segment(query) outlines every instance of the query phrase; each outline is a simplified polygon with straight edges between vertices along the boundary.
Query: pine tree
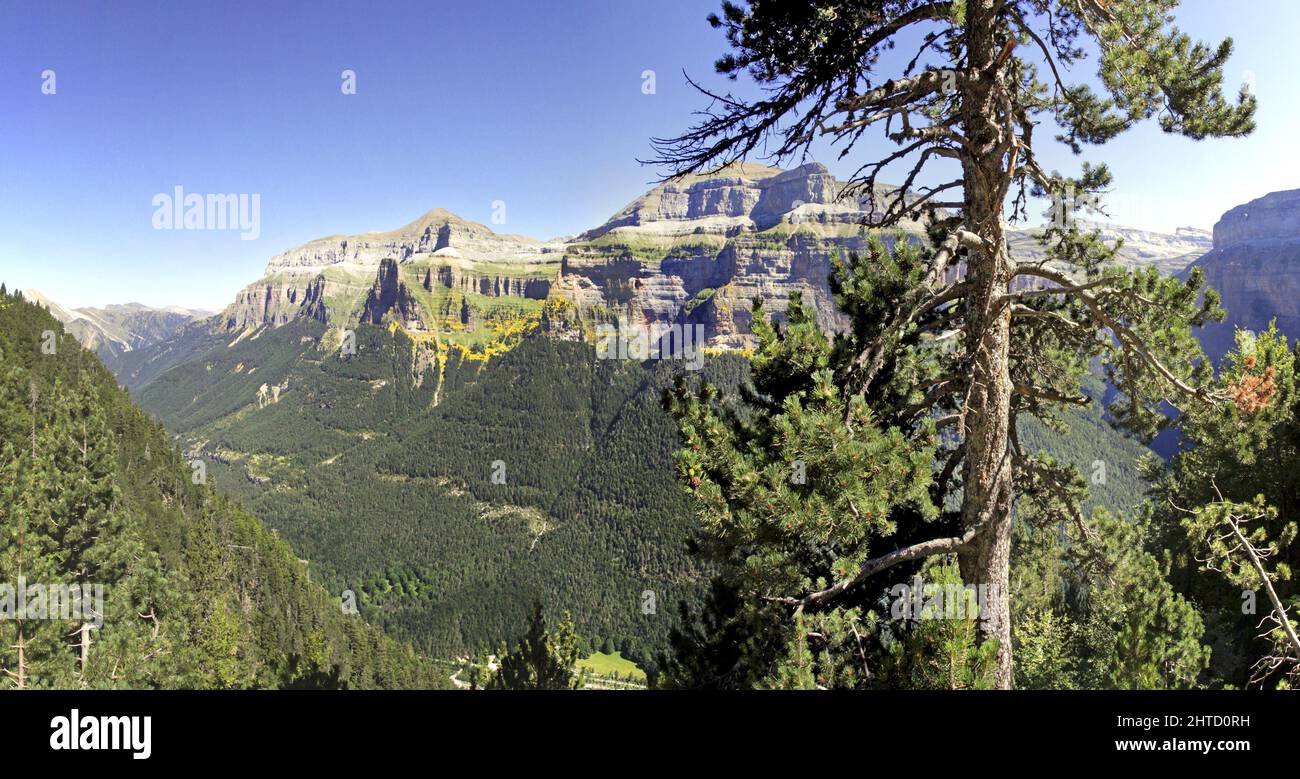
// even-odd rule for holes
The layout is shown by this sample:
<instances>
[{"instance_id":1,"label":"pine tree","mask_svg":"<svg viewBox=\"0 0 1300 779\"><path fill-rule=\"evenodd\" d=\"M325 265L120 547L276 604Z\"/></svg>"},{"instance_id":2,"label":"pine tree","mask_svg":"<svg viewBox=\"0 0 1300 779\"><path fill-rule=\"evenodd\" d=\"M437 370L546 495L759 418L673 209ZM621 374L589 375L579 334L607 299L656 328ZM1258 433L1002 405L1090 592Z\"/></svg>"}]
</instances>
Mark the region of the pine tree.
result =
<instances>
[{"instance_id":1,"label":"pine tree","mask_svg":"<svg viewBox=\"0 0 1300 779\"><path fill-rule=\"evenodd\" d=\"M1127 272L1107 264L1115 250L1075 223L1075 211L1090 209L1112 178L1107 168L1084 163L1075 177L1047 171L1040 162L1033 129L1046 119L1062 128L1056 140L1080 154L1084 145L1101 145L1143 120L1155 118L1163 131L1195 138L1244 135L1253 129L1254 99L1243 88L1235 104L1220 93L1231 41L1212 47L1193 42L1171 22L1176 0L963 0L956 2L905 0L784 2L756 0L744 7L729 2L709 21L724 32L733 50L718 61L717 70L732 79L746 73L767 91L755 101L706 92L715 101L702 122L676 138L657 141L658 161L676 175L703 170L763 151L777 162L803 155L817 139L829 139L847 156L868 131L882 133L898 150L858 167L845 194L858 197L875 216L871 226L886 229L907 218L926 220L930 243L916 264L909 257L889 283L904 283L873 302L886 253L874 252L855 261L840 280L850 306L887 306L883 315L860 316L838 347L847 358L832 360L814 383L769 396L769 404L784 403L800 392L822 400L840 396L845 430L824 429L823 442L897 435L914 447L930 446L936 419L943 434L934 504L942 509L961 486L955 520L932 524L933 533L881 554L865 554L862 505L840 506L824 520L836 533L808 538L836 574L823 586L796 576L757 595L786 601L790 614L825 608L881 570L922 557L956 553L964 582L1009 591L1012 514L1018 496L1031 492L1065 506L1078 502L1078 474L1018 447L1017 417L1053 417L1060 408L1089 402L1078 391L1079 378L1096 358L1121 394L1110 410L1123 424L1148 437L1169 423L1159 406L1166 397L1183 406L1216 401L1190 329L1222 314L1197 270L1183 283L1149 271ZM1032 197L1049 199L1053 220L1042 236L1048 262L1016 262L1007 248L1006 223L1026 216ZM1010 605L1002 596L981 622L980 637L998 642L997 687L1010 687L1013 679ZM697 473L696 491L707 504L746 506L751 485L743 478L718 482ZM1097 53L1100 90L1063 81L1064 71L1084 59L1089 49ZM890 71L881 66L894 46L908 46L911 57ZM898 164L907 170L896 190L876 186ZM893 535L895 522L874 513L875 537ZM844 525L859 536L844 544L835 536Z\"/></svg>"},{"instance_id":2,"label":"pine tree","mask_svg":"<svg viewBox=\"0 0 1300 779\"><path fill-rule=\"evenodd\" d=\"M1292 575L1300 562L1300 545L1295 543L1300 514L1300 360L1274 326L1258 334L1238 331L1235 348L1220 365L1217 389L1231 401L1195 411L1183 423L1184 447L1160 476L1152 509L1168 530L1156 543L1171 554L1181 588L1205 607L1218 647L1217 675L1227 684L1284 685L1300 676L1300 591ZM1263 626L1269 642L1257 640Z\"/></svg>"},{"instance_id":3,"label":"pine tree","mask_svg":"<svg viewBox=\"0 0 1300 779\"><path fill-rule=\"evenodd\" d=\"M73 675L72 655L67 651L59 624L49 619L45 598L36 595L58 581L59 551L51 530L55 527L43 486L51 476L51 461L47 455L53 445L48 429L41 422L53 401L22 368L9 365L0 393L0 407L9 411L6 434L21 431L22 435L7 436L4 443L3 480L0 495L0 579L9 589L3 607L7 617L0 624L4 637L3 643L5 674L15 688L48 687L65 683ZM26 395L26 403L19 402L19 393Z\"/></svg>"},{"instance_id":4,"label":"pine tree","mask_svg":"<svg viewBox=\"0 0 1300 779\"><path fill-rule=\"evenodd\" d=\"M486 689L533 690L554 690L581 689L585 683L585 673L579 673L575 669L579 656L579 641L569 614L565 613L558 628L553 633L547 630L541 603L536 603L531 613L528 631L512 651L503 644L499 651L498 666Z\"/></svg>"}]
</instances>

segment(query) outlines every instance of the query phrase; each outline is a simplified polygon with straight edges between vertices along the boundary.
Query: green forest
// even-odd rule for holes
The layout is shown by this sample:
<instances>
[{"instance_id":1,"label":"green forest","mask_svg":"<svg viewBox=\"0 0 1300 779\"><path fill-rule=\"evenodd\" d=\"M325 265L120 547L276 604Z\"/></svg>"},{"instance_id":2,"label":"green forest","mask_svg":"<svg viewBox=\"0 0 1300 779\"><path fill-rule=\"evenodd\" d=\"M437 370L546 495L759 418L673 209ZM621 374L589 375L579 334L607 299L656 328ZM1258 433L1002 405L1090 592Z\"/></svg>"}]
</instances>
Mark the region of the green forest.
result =
<instances>
[{"instance_id":1,"label":"green forest","mask_svg":"<svg viewBox=\"0 0 1300 779\"><path fill-rule=\"evenodd\" d=\"M671 471L676 426L660 409L660 394L671 385L675 365L598 360L591 344L536 335L488 364L460 360L455 353L413 378L418 344L376 325L357 328L357 354L344 356L319 348L323 325L296 322L230 348L217 350L164 375L140 392L140 402L180 436L192 457L204 459L211 482L282 534L335 592L354 591L363 616L437 657L454 657L489 647L524 627L533 599L544 598L551 617L570 609L589 652L608 644L648 668L665 646L675 602L698 600L707 580L706 569L688 554L690 509ZM738 356L721 356L708 367L709 379L731 386L738 384L746 363ZM262 382L283 386L278 402L259 407L250 403Z\"/></svg>"},{"instance_id":2,"label":"green forest","mask_svg":"<svg viewBox=\"0 0 1300 779\"><path fill-rule=\"evenodd\" d=\"M0 688L432 688L448 686L447 678L430 660L341 609L339 597L326 591L292 550L246 511L202 484L163 428L138 410L95 356L81 347L46 310L7 292L0 296L0 561L0 580L15 586L19 580L44 586L94 584L105 587L101 613L83 613L80 620L24 619L10 602L9 619L0 620Z\"/></svg>"}]
</instances>

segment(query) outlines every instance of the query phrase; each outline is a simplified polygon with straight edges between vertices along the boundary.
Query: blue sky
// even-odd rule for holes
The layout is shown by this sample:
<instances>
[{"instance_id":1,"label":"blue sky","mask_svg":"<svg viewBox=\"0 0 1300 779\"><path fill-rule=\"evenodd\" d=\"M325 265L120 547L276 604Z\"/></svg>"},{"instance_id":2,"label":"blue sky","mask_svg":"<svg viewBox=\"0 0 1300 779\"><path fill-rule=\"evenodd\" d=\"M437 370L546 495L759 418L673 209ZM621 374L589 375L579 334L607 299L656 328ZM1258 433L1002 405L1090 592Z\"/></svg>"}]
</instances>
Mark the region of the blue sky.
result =
<instances>
[{"instance_id":1,"label":"blue sky","mask_svg":"<svg viewBox=\"0 0 1300 779\"><path fill-rule=\"evenodd\" d=\"M317 236L394 228L437 206L489 224L494 200L507 203L505 231L549 238L593 227L644 190L657 173L634 162L649 154L648 137L682 131L703 103L683 82L681 70L719 87L711 66L725 42L704 20L718 0L563 2L124 2L34 3L0 0L0 279L75 306L133 301L221 308L260 273L269 256ZM1300 120L1300 48L1293 45L1300 9L1292 0L1188 0L1178 15L1185 29L1200 38L1235 37L1237 46L1228 81L1251 78L1260 99L1259 130L1249 139L1193 143L1143 126L1092 157L1109 161L1115 172L1118 220L1165 231L1184 224L1209 228L1224 210L1270 191L1300 187L1300 156L1293 153ZM234 231L160 231L152 228L152 198L178 185L192 193L259 193L261 200L261 235L246 242ZM357 95L340 93L342 70L357 73ZM57 94L42 95L42 70L55 70ZM1048 162L1063 169L1076 166L1067 153L1045 153ZM656 94L642 93L642 73L656 71ZM850 170L823 152L833 172Z\"/></svg>"}]
</instances>

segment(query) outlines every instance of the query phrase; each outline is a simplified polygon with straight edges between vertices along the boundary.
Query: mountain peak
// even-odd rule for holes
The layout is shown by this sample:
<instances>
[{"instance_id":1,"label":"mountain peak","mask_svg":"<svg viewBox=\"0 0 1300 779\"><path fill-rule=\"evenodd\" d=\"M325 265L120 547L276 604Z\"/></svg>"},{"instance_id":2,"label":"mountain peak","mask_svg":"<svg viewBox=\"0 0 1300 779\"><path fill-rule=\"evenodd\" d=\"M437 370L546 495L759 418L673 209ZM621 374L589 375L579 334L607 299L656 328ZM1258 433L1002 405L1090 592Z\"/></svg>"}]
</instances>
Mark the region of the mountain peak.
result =
<instances>
[{"instance_id":1,"label":"mountain peak","mask_svg":"<svg viewBox=\"0 0 1300 779\"><path fill-rule=\"evenodd\" d=\"M453 224L477 227L492 233L490 228L479 223L464 219L458 215L444 208L436 207L426 212L400 228L387 232L396 233L404 233L421 232L430 227L438 227L448 224Z\"/></svg>"},{"instance_id":2,"label":"mountain peak","mask_svg":"<svg viewBox=\"0 0 1300 779\"><path fill-rule=\"evenodd\" d=\"M804 206L818 206L820 212L835 211L834 221L861 221L866 215L853 200L840 197L845 186L834 178L824 164L813 162L788 170L748 163L736 163L704 173L684 175L662 182L624 207L602 225L580 235L579 240L592 240L614 230L633 229L658 235L708 232L722 234L741 229L765 229L781 222L788 214Z\"/></svg>"}]
</instances>

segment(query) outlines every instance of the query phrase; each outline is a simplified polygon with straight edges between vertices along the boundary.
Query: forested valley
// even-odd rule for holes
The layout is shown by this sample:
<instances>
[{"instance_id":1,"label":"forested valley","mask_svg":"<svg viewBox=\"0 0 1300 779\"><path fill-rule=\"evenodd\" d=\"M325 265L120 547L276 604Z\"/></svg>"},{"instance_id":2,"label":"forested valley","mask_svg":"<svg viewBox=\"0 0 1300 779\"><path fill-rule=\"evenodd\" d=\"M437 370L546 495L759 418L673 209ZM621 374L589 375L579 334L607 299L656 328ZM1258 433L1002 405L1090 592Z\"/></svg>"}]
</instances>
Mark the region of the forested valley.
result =
<instances>
[{"instance_id":1,"label":"forested valley","mask_svg":"<svg viewBox=\"0 0 1300 779\"><path fill-rule=\"evenodd\" d=\"M34 602L37 585L49 591L60 585L103 585L102 607L88 608L79 619L23 619L13 589L6 594L7 619L0 620L0 686L12 688L432 688L449 686L446 675L430 660L341 609L338 596L328 594L290 547L245 510L203 484L162 427L139 411L95 356L81 347L46 310L6 292L0 295L0 577L13 588L24 581Z\"/></svg>"}]
</instances>

